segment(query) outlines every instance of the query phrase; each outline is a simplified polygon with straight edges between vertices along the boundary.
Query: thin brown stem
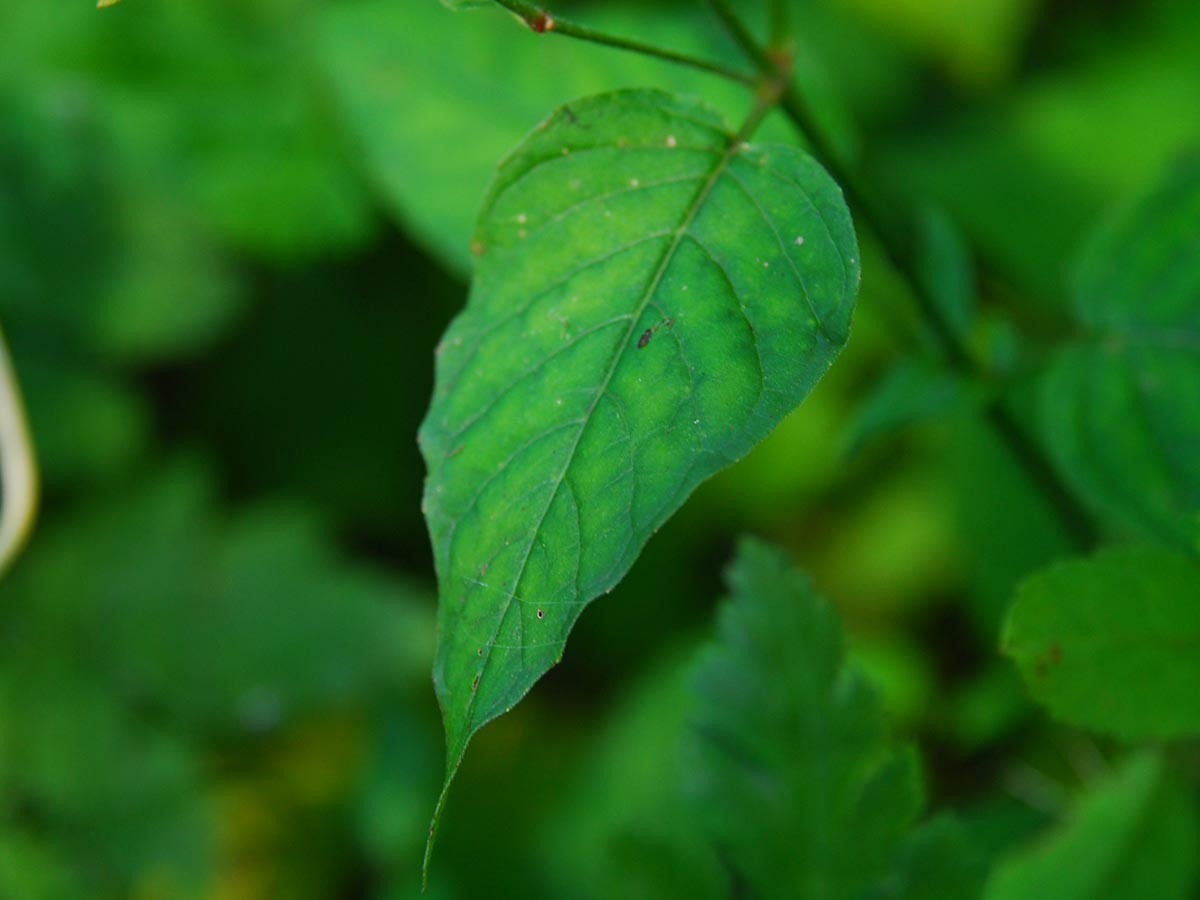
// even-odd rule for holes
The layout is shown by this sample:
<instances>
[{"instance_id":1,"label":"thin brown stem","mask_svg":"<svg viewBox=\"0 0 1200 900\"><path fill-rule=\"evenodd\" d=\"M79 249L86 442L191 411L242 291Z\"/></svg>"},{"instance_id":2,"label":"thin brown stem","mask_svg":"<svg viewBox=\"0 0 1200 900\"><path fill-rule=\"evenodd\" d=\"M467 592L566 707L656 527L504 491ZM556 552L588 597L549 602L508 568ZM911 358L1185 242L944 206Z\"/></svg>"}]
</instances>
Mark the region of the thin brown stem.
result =
<instances>
[{"instance_id":1,"label":"thin brown stem","mask_svg":"<svg viewBox=\"0 0 1200 900\"><path fill-rule=\"evenodd\" d=\"M518 16L535 32L546 34L557 34L648 56L713 74L751 87L758 80L753 76L736 70L717 62L699 58L632 39L608 34L558 16L544 8L524 0L494 0L500 5Z\"/></svg>"}]
</instances>

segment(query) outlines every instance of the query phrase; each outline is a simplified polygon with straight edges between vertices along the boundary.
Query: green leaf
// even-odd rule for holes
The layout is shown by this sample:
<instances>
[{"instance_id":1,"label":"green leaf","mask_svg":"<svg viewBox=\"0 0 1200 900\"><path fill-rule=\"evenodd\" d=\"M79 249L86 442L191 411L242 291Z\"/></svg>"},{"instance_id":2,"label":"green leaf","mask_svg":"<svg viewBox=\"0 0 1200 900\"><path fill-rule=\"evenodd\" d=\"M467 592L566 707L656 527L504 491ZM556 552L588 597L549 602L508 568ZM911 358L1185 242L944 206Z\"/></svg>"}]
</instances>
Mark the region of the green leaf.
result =
<instances>
[{"instance_id":1,"label":"green leaf","mask_svg":"<svg viewBox=\"0 0 1200 900\"><path fill-rule=\"evenodd\" d=\"M617 584L649 538L700 482L744 455L807 394L846 342L859 276L854 230L839 189L812 159L794 147L734 143L709 107L655 92L633 90L580 101L558 111L501 165L476 231L477 272L469 303L439 346L435 397L419 436L429 472L424 501L441 589L435 681L448 736L448 774L451 778L474 731L515 704L561 655L568 633L587 602Z\"/></svg>"},{"instance_id":2,"label":"green leaf","mask_svg":"<svg viewBox=\"0 0 1200 900\"><path fill-rule=\"evenodd\" d=\"M1200 834L1189 794L1173 782L1159 757L1146 753L1131 760L1118 773L1086 794L1069 820L1025 850L1000 864L994 871L985 894L986 900L1186 900L1196 880L1196 844Z\"/></svg>"},{"instance_id":3,"label":"green leaf","mask_svg":"<svg viewBox=\"0 0 1200 900\"><path fill-rule=\"evenodd\" d=\"M734 595L719 614L719 643L702 656L698 670L696 790L707 829L738 873L754 888L753 896L832 900L856 897L885 874L922 803L915 756L888 743L876 698L863 678L843 664L842 636L835 611L789 563L784 554L756 541L745 541L728 577Z\"/></svg>"},{"instance_id":4,"label":"green leaf","mask_svg":"<svg viewBox=\"0 0 1200 900\"><path fill-rule=\"evenodd\" d=\"M963 234L952 218L940 207L929 205L919 210L915 218L915 256L919 275L941 316L957 338L965 340L974 321L976 297L975 277L969 247Z\"/></svg>"},{"instance_id":5,"label":"green leaf","mask_svg":"<svg viewBox=\"0 0 1200 900\"><path fill-rule=\"evenodd\" d=\"M5 585L5 603L24 614L14 640L0 640L0 651L10 656L19 648L36 658L52 655L59 645L90 647L89 678L113 691L137 696L139 702L197 733L240 736L265 732L316 714L352 706L379 691L417 683L432 654L432 623L416 602L416 591L369 568L342 560L314 518L293 507L259 505L224 522L214 507L211 480L195 467L178 465L161 474L145 476L145 485L116 502L96 503L76 515L48 523Z\"/></svg>"},{"instance_id":6,"label":"green leaf","mask_svg":"<svg viewBox=\"0 0 1200 900\"><path fill-rule=\"evenodd\" d=\"M1127 738L1166 738L1200 734L1200 577L1200 567L1188 558L1162 549L1138 548L1105 552L1091 559L1069 561L1040 571L1022 584L1004 630L1003 649L1016 662L1033 696L1057 717L1073 724Z\"/></svg>"},{"instance_id":7,"label":"green leaf","mask_svg":"<svg viewBox=\"0 0 1200 900\"><path fill-rule=\"evenodd\" d=\"M1063 351L1045 381L1043 396L1044 425L1059 467L1084 498L1120 530L1133 531L1194 548L1200 531L1200 256L1195 249L1200 239L1200 159L1177 166L1148 196L1096 233L1077 261L1074 280L1075 314L1088 335Z\"/></svg>"},{"instance_id":8,"label":"green leaf","mask_svg":"<svg viewBox=\"0 0 1200 900\"><path fill-rule=\"evenodd\" d=\"M891 437L909 426L934 419L967 408L970 400L969 388L956 374L940 365L916 358L906 358L895 361L875 383L856 411L843 437L847 454L854 454L872 442Z\"/></svg>"},{"instance_id":9,"label":"green leaf","mask_svg":"<svg viewBox=\"0 0 1200 900\"><path fill-rule=\"evenodd\" d=\"M983 854L974 846L962 824L952 815L940 815L914 831L902 847L890 872L863 900L970 900L981 895L986 874Z\"/></svg>"},{"instance_id":10,"label":"green leaf","mask_svg":"<svg viewBox=\"0 0 1200 900\"><path fill-rule=\"evenodd\" d=\"M650 900L666 897L712 900L725 897L723 866L703 833L695 827L696 819L682 776L686 760L684 744L694 703L691 680L695 647L692 641L656 659L596 731L596 737L578 766L578 777L556 812L546 818L545 855L553 880L548 895L603 899L615 897Z\"/></svg>"},{"instance_id":11,"label":"green leaf","mask_svg":"<svg viewBox=\"0 0 1200 900\"><path fill-rule=\"evenodd\" d=\"M319 53L347 127L361 147L367 170L410 233L442 261L465 275L471 270L470 237L479 206L499 158L524 138L531 123L575 97L646 85L701 96L730 118L742 115L749 104L745 87L721 78L637 54L533 32L496 4L469 15L452 15L433 0L415 0L401 4L386 0L353 0L323 7L318 23ZM586 16L588 25L609 33L631 35L649 43L736 65L744 63L728 43L717 41L707 11L640 3L589 4ZM764 124L764 135L789 140L793 131L778 116ZM822 111L831 105L823 96Z\"/></svg>"}]
</instances>

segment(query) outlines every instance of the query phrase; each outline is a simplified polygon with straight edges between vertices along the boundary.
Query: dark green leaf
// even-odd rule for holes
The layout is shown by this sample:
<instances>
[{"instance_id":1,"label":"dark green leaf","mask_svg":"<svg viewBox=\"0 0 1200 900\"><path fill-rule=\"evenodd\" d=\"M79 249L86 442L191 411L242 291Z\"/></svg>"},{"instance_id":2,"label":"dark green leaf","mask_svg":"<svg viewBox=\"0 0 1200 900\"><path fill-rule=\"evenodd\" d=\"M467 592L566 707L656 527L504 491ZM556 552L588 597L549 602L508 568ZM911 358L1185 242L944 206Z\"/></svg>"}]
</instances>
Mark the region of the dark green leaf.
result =
<instances>
[{"instance_id":1,"label":"dark green leaf","mask_svg":"<svg viewBox=\"0 0 1200 900\"><path fill-rule=\"evenodd\" d=\"M902 359L895 362L875 384L856 411L843 439L849 453L854 453L866 444L888 437L908 426L961 410L971 400L966 385L952 372L934 363L917 359Z\"/></svg>"},{"instance_id":2,"label":"dark green leaf","mask_svg":"<svg viewBox=\"0 0 1200 900\"><path fill-rule=\"evenodd\" d=\"M962 341L967 337L975 317L975 280L970 251L965 237L952 218L940 207L928 206L921 209L915 217L915 253L919 274L929 295L935 303L939 314L957 338Z\"/></svg>"},{"instance_id":3,"label":"dark green leaf","mask_svg":"<svg viewBox=\"0 0 1200 900\"><path fill-rule=\"evenodd\" d=\"M915 757L888 743L875 696L860 676L843 665L842 636L835 611L791 565L783 553L756 542L744 542L728 578L734 595L719 615L719 643L701 658L698 674L696 789L706 828L742 878L754 888L754 896L815 900L855 898L884 875L922 803Z\"/></svg>"},{"instance_id":4,"label":"dark green leaf","mask_svg":"<svg viewBox=\"0 0 1200 900\"><path fill-rule=\"evenodd\" d=\"M1083 798L1069 820L1025 850L999 865L992 874L985 895L986 900L1187 900L1195 883L1197 868L1196 844L1200 834L1190 796L1176 785L1159 758L1148 754L1136 757L1106 782L1096 786Z\"/></svg>"},{"instance_id":5,"label":"dark green leaf","mask_svg":"<svg viewBox=\"0 0 1200 900\"><path fill-rule=\"evenodd\" d=\"M1128 738L1175 737L1200 733L1200 567L1188 558L1162 549L1110 550L1091 559L1071 561L1042 570L1021 585L1006 625L1003 649L1017 664L1033 696L1056 716L1070 723Z\"/></svg>"},{"instance_id":6,"label":"dark green leaf","mask_svg":"<svg viewBox=\"0 0 1200 900\"><path fill-rule=\"evenodd\" d=\"M1044 427L1063 476L1120 531L1133 531L1195 548L1200 529L1200 252L1200 161L1194 160L1175 169L1150 195L1095 234L1076 264L1073 293L1076 314L1087 335L1063 351L1045 381L1043 396Z\"/></svg>"},{"instance_id":7,"label":"dark green leaf","mask_svg":"<svg viewBox=\"0 0 1200 900\"><path fill-rule=\"evenodd\" d=\"M871 891L865 896L863 900L973 900L981 895L986 874L983 855L972 843L962 825L953 816L945 815L933 819L912 833L902 847L890 873Z\"/></svg>"},{"instance_id":8,"label":"dark green leaf","mask_svg":"<svg viewBox=\"0 0 1200 900\"><path fill-rule=\"evenodd\" d=\"M262 732L313 714L354 703L375 689L414 683L428 664L433 625L414 602L415 590L339 558L312 517L295 508L260 506L223 523L213 507L210 481L195 468L179 466L157 476L120 503L99 504L74 518L48 523L5 587L5 603L27 617L0 648L24 647L34 654L80 646L91 677L122 697L199 731L225 735ZM396 604L407 592L410 603Z\"/></svg>"},{"instance_id":9,"label":"dark green leaf","mask_svg":"<svg viewBox=\"0 0 1200 900\"><path fill-rule=\"evenodd\" d=\"M813 160L794 147L732 143L719 118L709 107L656 92L620 92L573 103L545 122L504 162L487 199L474 242L479 258L471 299L439 347L435 396L420 436L429 472L425 500L440 585L439 644L434 676L447 731L451 777L473 732L508 709L560 658L570 629L587 602L617 584L651 535L704 479L740 458L807 394L846 342L859 276L855 235L839 189Z\"/></svg>"}]
</instances>

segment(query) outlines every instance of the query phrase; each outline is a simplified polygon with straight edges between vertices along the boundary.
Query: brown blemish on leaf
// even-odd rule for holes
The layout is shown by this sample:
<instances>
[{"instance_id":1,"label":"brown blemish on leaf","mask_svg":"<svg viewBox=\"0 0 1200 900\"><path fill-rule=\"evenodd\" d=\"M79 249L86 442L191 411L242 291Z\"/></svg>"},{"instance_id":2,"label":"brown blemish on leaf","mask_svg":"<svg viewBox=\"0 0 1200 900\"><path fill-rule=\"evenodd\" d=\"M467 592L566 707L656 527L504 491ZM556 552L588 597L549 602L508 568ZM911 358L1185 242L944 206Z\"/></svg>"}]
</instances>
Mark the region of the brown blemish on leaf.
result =
<instances>
[{"instance_id":1,"label":"brown blemish on leaf","mask_svg":"<svg viewBox=\"0 0 1200 900\"><path fill-rule=\"evenodd\" d=\"M646 347L652 338L653 333L653 329L648 328L641 335L637 343L637 348L642 349Z\"/></svg>"},{"instance_id":2,"label":"brown blemish on leaf","mask_svg":"<svg viewBox=\"0 0 1200 900\"><path fill-rule=\"evenodd\" d=\"M485 246L479 239L472 239L470 246L471 253L476 257L481 257L485 252Z\"/></svg>"},{"instance_id":3,"label":"brown blemish on leaf","mask_svg":"<svg viewBox=\"0 0 1200 900\"><path fill-rule=\"evenodd\" d=\"M536 614L538 619L540 620L544 618L544 610L538 607Z\"/></svg>"},{"instance_id":4,"label":"brown blemish on leaf","mask_svg":"<svg viewBox=\"0 0 1200 900\"><path fill-rule=\"evenodd\" d=\"M1061 663L1063 656L1062 648L1060 644L1056 642L1051 645L1049 649L1050 659L1052 663L1056 665Z\"/></svg>"},{"instance_id":5,"label":"brown blemish on leaf","mask_svg":"<svg viewBox=\"0 0 1200 900\"><path fill-rule=\"evenodd\" d=\"M553 30L555 23L553 17L543 11L534 15L528 20L530 28L537 33L543 33Z\"/></svg>"}]
</instances>

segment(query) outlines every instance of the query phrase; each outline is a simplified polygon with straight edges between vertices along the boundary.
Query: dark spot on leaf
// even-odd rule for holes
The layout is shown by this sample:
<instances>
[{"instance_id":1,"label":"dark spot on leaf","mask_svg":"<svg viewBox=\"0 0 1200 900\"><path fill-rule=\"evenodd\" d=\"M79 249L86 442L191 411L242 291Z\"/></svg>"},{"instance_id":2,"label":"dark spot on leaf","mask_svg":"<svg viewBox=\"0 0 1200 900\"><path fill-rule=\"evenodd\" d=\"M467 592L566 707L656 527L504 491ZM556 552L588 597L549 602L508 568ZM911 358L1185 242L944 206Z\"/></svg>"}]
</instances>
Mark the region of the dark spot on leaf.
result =
<instances>
[{"instance_id":1,"label":"dark spot on leaf","mask_svg":"<svg viewBox=\"0 0 1200 900\"><path fill-rule=\"evenodd\" d=\"M478 647L477 655L481 657L483 656L483 652L484 648L480 647L479 649Z\"/></svg>"},{"instance_id":2,"label":"dark spot on leaf","mask_svg":"<svg viewBox=\"0 0 1200 900\"><path fill-rule=\"evenodd\" d=\"M641 349L647 346L651 339L653 334L653 330L648 328L643 333L640 337L637 343L637 348Z\"/></svg>"},{"instance_id":3,"label":"dark spot on leaf","mask_svg":"<svg viewBox=\"0 0 1200 900\"><path fill-rule=\"evenodd\" d=\"M562 108L563 115L573 124L578 124L578 118L577 116L570 107L565 105Z\"/></svg>"},{"instance_id":4,"label":"dark spot on leaf","mask_svg":"<svg viewBox=\"0 0 1200 900\"><path fill-rule=\"evenodd\" d=\"M547 31L553 30L555 24L553 18L543 11L535 14L528 19L529 24L532 30L538 33L543 33Z\"/></svg>"},{"instance_id":5,"label":"dark spot on leaf","mask_svg":"<svg viewBox=\"0 0 1200 900\"><path fill-rule=\"evenodd\" d=\"M536 614L538 619L540 620L544 618L544 610L540 608L538 608Z\"/></svg>"},{"instance_id":6,"label":"dark spot on leaf","mask_svg":"<svg viewBox=\"0 0 1200 900\"><path fill-rule=\"evenodd\" d=\"M480 680L480 675L476 674L473 680L472 685L473 690L477 688Z\"/></svg>"}]
</instances>

